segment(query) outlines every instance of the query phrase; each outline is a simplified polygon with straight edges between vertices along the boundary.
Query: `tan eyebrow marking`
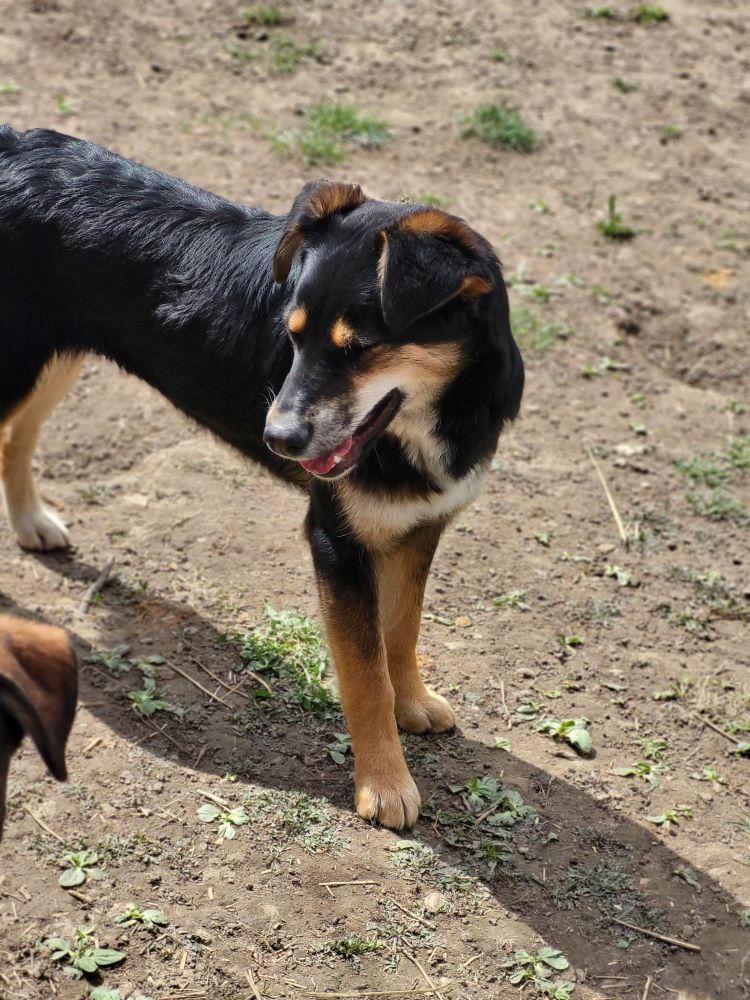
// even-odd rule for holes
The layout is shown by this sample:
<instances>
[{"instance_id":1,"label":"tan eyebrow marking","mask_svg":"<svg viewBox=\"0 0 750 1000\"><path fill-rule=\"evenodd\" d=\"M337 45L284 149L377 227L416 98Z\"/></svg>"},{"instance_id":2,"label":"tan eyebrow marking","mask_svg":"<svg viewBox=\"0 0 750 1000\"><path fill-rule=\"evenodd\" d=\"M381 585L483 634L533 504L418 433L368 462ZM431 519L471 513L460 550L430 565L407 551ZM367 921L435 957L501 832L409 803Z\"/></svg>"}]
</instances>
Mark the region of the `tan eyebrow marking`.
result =
<instances>
[{"instance_id":1,"label":"tan eyebrow marking","mask_svg":"<svg viewBox=\"0 0 750 1000\"><path fill-rule=\"evenodd\" d=\"M352 327L341 317L335 321L331 330L331 339L334 345L341 348L348 346L356 338L356 334Z\"/></svg>"},{"instance_id":2,"label":"tan eyebrow marking","mask_svg":"<svg viewBox=\"0 0 750 1000\"><path fill-rule=\"evenodd\" d=\"M294 334L301 334L305 327L307 320L307 311L303 306L299 306L292 311L287 320L287 325L290 332Z\"/></svg>"}]
</instances>

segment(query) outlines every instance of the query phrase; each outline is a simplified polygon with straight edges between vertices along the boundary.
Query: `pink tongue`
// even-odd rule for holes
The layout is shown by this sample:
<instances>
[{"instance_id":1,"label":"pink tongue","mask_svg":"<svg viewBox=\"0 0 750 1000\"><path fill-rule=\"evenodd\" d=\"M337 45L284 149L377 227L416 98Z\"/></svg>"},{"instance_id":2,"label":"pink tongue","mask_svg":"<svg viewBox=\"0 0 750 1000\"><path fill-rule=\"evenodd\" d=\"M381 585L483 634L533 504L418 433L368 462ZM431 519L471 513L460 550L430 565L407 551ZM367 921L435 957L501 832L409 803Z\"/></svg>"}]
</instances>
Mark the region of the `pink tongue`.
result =
<instances>
[{"instance_id":1,"label":"pink tongue","mask_svg":"<svg viewBox=\"0 0 750 1000\"><path fill-rule=\"evenodd\" d=\"M342 459L352 449L353 439L351 436L346 439L333 451L317 458L309 460L301 460L300 463L305 470L319 475L324 475L331 471L337 463L336 458Z\"/></svg>"}]
</instances>

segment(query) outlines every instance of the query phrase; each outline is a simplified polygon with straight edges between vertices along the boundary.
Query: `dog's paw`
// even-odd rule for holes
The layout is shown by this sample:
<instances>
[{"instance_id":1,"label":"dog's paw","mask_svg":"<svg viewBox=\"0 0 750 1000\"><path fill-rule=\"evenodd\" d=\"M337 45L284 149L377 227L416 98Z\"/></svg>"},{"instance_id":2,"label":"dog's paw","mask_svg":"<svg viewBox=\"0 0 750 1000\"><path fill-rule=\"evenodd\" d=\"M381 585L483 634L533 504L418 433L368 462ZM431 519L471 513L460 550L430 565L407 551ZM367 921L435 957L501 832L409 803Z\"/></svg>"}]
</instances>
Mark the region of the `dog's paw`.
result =
<instances>
[{"instance_id":1,"label":"dog's paw","mask_svg":"<svg viewBox=\"0 0 750 1000\"><path fill-rule=\"evenodd\" d=\"M421 800L418 788L405 765L393 776L378 775L364 776L356 782L355 803L357 812L363 819L376 821L383 826L396 830L413 827L418 818Z\"/></svg>"},{"instance_id":2,"label":"dog's paw","mask_svg":"<svg viewBox=\"0 0 750 1000\"><path fill-rule=\"evenodd\" d=\"M20 544L24 549L38 551L48 551L67 548L69 544L69 536L66 526L56 515L42 507L25 512L13 518L12 523Z\"/></svg>"},{"instance_id":3,"label":"dog's paw","mask_svg":"<svg viewBox=\"0 0 750 1000\"><path fill-rule=\"evenodd\" d=\"M397 699L395 709L398 726L404 731L417 734L422 734L428 732L444 732L451 729L455 726L455 714L446 699L425 687L423 693L407 698Z\"/></svg>"}]
</instances>

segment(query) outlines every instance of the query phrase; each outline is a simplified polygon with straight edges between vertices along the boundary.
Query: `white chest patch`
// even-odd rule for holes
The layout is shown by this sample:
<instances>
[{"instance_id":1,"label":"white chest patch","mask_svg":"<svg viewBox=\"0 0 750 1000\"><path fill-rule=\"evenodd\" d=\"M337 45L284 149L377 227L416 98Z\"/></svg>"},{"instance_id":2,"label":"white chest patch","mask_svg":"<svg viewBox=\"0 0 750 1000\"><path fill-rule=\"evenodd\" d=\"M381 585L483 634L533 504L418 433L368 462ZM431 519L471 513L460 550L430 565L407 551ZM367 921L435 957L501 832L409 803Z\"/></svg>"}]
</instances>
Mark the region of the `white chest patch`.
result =
<instances>
[{"instance_id":1,"label":"white chest patch","mask_svg":"<svg viewBox=\"0 0 750 1000\"><path fill-rule=\"evenodd\" d=\"M432 493L424 499L401 500L397 498L381 497L358 489L344 479L340 485L340 494L349 521L358 537L375 548L405 534L420 524L452 516L474 500L482 489L486 476L485 468L476 468L464 477L447 484L441 493Z\"/></svg>"}]
</instances>

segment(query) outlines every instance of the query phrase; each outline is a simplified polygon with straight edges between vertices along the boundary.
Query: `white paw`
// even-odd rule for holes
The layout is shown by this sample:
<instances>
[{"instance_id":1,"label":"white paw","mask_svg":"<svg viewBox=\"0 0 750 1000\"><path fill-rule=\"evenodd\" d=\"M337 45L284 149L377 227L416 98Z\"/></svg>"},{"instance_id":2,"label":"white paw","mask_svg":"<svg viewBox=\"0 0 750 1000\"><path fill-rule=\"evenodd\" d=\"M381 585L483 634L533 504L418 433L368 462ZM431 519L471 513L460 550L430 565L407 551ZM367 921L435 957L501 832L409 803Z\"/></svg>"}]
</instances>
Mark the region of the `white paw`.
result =
<instances>
[{"instance_id":1,"label":"white paw","mask_svg":"<svg viewBox=\"0 0 750 1000\"><path fill-rule=\"evenodd\" d=\"M69 536L67 528L59 517L42 507L27 511L11 519L20 544L25 550L48 551L67 548L69 544Z\"/></svg>"}]
</instances>

